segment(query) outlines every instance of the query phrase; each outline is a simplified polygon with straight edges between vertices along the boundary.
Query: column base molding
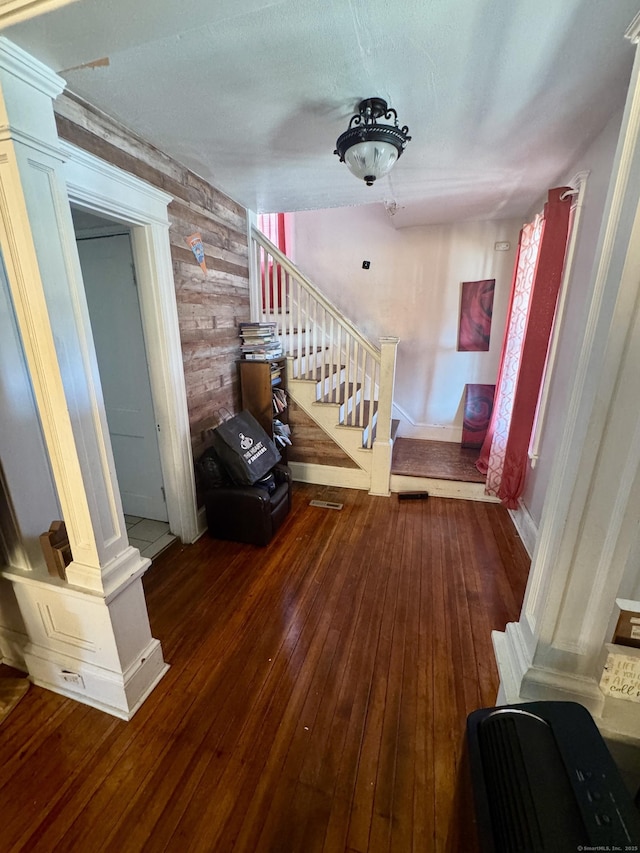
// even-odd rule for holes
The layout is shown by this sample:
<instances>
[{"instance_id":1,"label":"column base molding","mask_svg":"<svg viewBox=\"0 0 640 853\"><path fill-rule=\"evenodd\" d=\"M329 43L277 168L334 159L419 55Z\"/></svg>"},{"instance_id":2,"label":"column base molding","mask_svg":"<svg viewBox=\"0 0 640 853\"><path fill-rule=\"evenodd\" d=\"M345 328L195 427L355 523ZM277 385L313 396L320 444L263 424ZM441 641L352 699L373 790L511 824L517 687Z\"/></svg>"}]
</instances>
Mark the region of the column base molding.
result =
<instances>
[{"instance_id":1,"label":"column base molding","mask_svg":"<svg viewBox=\"0 0 640 853\"><path fill-rule=\"evenodd\" d=\"M600 717L604 704L604 695L595 679L541 667L530 662L530 656L519 623L510 623L504 632L491 632L495 656L500 678L500 695L508 705L531 701L575 701L586 707L594 717Z\"/></svg>"},{"instance_id":2,"label":"column base molding","mask_svg":"<svg viewBox=\"0 0 640 853\"><path fill-rule=\"evenodd\" d=\"M23 648L24 667L35 684L127 720L131 718L168 669L164 662L160 642L151 636L141 579L130 579L108 599L100 595L68 587L61 581L30 578L5 572L2 576L11 581L29 640Z\"/></svg>"},{"instance_id":3,"label":"column base molding","mask_svg":"<svg viewBox=\"0 0 640 853\"><path fill-rule=\"evenodd\" d=\"M495 657L500 677L500 687L496 704L519 704L532 701L571 701L579 703L589 710L603 736L609 741L614 741L640 748L640 732L638 728L638 704L632 701L605 696L600 689L598 682L593 678L542 668L528 663L528 651L518 623L510 623L504 632L492 632Z\"/></svg>"},{"instance_id":4,"label":"column base molding","mask_svg":"<svg viewBox=\"0 0 640 853\"><path fill-rule=\"evenodd\" d=\"M25 651L25 659L30 680L36 685L100 710L124 720L130 720L170 667L164 662L160 642L153 638L139 658L123 672L113 671L76 659L57 654L49 649L30 643Z\"/></svg>"},{"instance_id":5,"label":"column base molding","mask_svg":"<svg viewBox=\"0 0 640 853\"><path fill-rule=\"evenodd\" d=\"M104 565L101 570L80 564L73 561L67 566L66 571L67 582L74 587L104 595L107 602L122 591L123 587L133 582L142 576L151 565L151 560L142 557L138 549L128 545L124 551Z\"/></svg>"}]
</instances>

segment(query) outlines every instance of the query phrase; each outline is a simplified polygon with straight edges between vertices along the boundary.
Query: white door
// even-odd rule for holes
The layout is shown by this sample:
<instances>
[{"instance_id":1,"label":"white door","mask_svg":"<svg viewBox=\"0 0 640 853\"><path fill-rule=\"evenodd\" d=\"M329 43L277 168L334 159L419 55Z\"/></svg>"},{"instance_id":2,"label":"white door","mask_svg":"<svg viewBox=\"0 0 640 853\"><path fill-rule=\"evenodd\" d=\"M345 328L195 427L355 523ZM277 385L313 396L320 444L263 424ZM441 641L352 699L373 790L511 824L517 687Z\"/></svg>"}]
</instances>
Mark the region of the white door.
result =
<instances>
[{"instance_id":1,"label":"white door","mask_svg":"<svg viewBox=\"0 0 640 853\"><path fill-rule=\"evenodd\" d=\"M129 234L81 239L77 242L97 356L120 493L125 514L163 521L168 521L164 492L156 424L151 393L138 297Z\"/></svg>"}]
</instances>

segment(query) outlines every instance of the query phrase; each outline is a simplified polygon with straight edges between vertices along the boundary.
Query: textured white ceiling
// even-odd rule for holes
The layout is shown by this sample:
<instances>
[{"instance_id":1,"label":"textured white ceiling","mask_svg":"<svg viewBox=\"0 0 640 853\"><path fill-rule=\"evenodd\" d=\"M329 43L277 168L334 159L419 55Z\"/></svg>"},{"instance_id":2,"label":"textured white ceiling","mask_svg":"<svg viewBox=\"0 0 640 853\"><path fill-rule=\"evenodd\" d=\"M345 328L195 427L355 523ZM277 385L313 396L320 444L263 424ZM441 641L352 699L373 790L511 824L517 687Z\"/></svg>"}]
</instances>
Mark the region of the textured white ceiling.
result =
<instances>
[{"instance_id":1,"label":"textured white ceiling","mask_svg":"<svg viewBox=\"0 0 640 853\"><path fill-rule=\"evenodd\" d=\"M79 0L65 7L9 27L0 12L2 33L63 76L70 90L86 99L255 212L284 211L384 202L396 226L523 215L566 171L624 101L635 49L623 34L640 7L640 0L300 0ZM381 96L397 110L401 125L408 124L412 140L391 174L370 188L355 179L333 153L337 136L344 130L360 99ZM109 63L77 68L105 58Z\"/></svg>"}]
</instances>

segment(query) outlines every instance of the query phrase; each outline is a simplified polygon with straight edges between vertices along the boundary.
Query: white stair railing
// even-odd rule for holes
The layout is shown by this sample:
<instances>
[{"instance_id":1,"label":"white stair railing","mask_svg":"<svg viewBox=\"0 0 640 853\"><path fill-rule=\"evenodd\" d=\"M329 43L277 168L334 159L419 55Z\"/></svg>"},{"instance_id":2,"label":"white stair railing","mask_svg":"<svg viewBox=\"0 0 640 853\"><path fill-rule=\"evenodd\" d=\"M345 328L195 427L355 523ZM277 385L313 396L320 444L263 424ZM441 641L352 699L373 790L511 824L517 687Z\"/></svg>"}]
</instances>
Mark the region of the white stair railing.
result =
<instances>
[{"instance_id":1,"label":"white stair railing","mask_svg":"<svg viewBox=\"0 0 640 853\"><path fill-rule=\"evenodd\" d=\"M250 260L258 310L254 320L276 323L285 354L292 358L293 379L311 379L318 382L320 401L339 404L339 424L363 429L363 447L372 448L374 441L374 428L380 412L385 413L385 422L377 427L385 437L389 435L393 394L393 370L381 370L381 350L370 342L256 227L251 228Z\"/></svg>"}]
</instances>

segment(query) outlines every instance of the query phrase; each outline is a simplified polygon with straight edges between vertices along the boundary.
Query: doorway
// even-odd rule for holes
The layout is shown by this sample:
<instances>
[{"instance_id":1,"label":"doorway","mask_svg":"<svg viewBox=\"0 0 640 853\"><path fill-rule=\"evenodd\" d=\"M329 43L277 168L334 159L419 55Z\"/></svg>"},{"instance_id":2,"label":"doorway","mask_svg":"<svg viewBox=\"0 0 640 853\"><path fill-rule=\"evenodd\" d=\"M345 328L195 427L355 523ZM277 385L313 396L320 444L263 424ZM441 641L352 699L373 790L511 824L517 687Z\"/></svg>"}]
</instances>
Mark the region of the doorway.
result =
<instances>
[{"instance_id":1,"label":"doorway","mask_svg":"<svg viewBox=\"0 0 640 853\"><path fill-rule=\"evenodd\" d=\"M78 209L128 227L130 231L155 412L160 428L158 434L170 529L184 543L193 543L206 528L204 517L197 507L191 436L170 243L168 209L172 197L165 192L61 139L58 146L64 157L65 178L69 202Z\"/></svg>"},{"instance_id":2,"label":"doorway","mask_svg":"<svg viewBox=\"0 0 640 853\"><path fill-rule=\"evenodd\" d=\"M72 207L72 214L97 360L119 490L130 543L139 549L144 556L154 556L175 538L170 533L157 429L146 352L130 233L127 226Z\"/></svg>"}]
</instances>

